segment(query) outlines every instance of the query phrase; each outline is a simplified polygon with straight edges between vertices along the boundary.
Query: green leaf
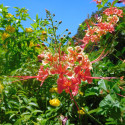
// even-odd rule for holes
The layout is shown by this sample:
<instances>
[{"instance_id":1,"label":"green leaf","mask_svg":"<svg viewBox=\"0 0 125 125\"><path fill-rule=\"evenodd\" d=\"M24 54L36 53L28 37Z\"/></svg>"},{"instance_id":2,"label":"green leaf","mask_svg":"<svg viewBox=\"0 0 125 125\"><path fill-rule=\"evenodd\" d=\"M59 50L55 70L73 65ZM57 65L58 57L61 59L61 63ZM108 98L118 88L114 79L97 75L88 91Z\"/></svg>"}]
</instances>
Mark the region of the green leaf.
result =
<instances>
[{"instance_id":1,"label":"green leaf","mask_svg":"<svg viewBox=\"0 0 125 125\"><path fill-rule=\"evenodd\" d=\"M112 5L114 6L119 0L115 0L115 2L114 0Z\"/></svg>"},{"instance_id":2,"label":"green leaf","mask_svg":"<svg viewBox=\"0 0 125 125\"><path fill-rule=\"evenodd\" d=\"M100 88L106 91L107 91L107 88L104 80L102 79L100 80L99 80L98 84Z\"/></svg>"},{"instance_id":3,"label":"green leaf","mask_svg":"<svg viewBox=\"0 0 125 125\"><path fill-rule=\"evenodd\" d=\"M42 113L44 111L38 110L34 110L32 113L32 114L35 113Z\"/></svg>"},{"instance_id":4,"label":"green leaf","mask_svg":"<svg viewBox=\"0 0 125 125\"><path fill-rule=\"evenodd\" d=\"M40 122L41 124L42 125L46 125L46 123L48 120L49 119L44 119Z\"/></svg>"},{"instance_id":5,"label":"green leaf","mask_svg":"<svg viewBox=\"0 0 125 125\"><path fill-rule=\"evenodd\" d=\"M31 112L25 112L21 114L21 118L22 117L25 115L31 114Z\"/></svg>"},{"instance_id":6,"label":"green leaf","mask_svg":"<svg viewBox=\"0 0 125 125\"><path fill-rule=\"evenodd\" d=\"M27 106L26 108L31 111L33 111L33 108L31 106Z\"/></svg>"},{"instance_id":7,"label":"green leaf","mask_svg":"<svg viewBox=\"0 0 125 125\"><path fill-rule=\"evenodd\" d=\"M10 123L6 123L3 125L13 125ZM0 123L0 125L1 125L1 124Z\"/></svg>"},{"instance_id":8,"label":"green leaf","mask_svg":"<svg viewBox=\"0 0 125 125\"><path fill-rule=\"evenodd\" d=\"M16 115L17 114L13 114L8 118L10 119Z\"/></svg>"},{"instance_id":9,"label":"green leaf","mask_svg":"<svg viewBox=\"0 0 125 125\"><path fill-rule=\"evenodd\" d=\"M38 19L38 14L36 14L36 22Z\"/></svg>"},{"instance_id":10,"label":"green leaf","mask_svg":"<svg viewBox=\"0 0 125 125\"><path fill-rule=\"evenodd\" d=\"M91 114L99 111L101 109L99 108L91 110L90 111L86 113Z\"/></svg>"},{"instance_id":11,"label":"green leaf","mask_svg":"<svg viewBox=\"0 0 125 125\"><path fill-rule=\"evenodd\" d=\"M14 105L19 106L19 105L20 104L15 101L9 101L9 103L14 104Z\"/></svg>"},{"instance_id":12,"label":"green leaf","mask_svg":"<svg viewBox=\"0 0 125 125\"><path fill-rule=\"evenodd\" d=\"M86 96L97 95L98 97L99 92L99 88L97 87L93 87L88 89L85 91L85 96L88 97Z\"/></svg>"},{"instance_id":13,"label":"green leaf","mask_svg":"<svg viewBox=\"0 0 125 125\"><path fill-rule=\"evenodd\" d=\"M33 106L38 107L38 104L34 103L35 102L30 102L29 105Z\"/></svg>"}]
</instances>

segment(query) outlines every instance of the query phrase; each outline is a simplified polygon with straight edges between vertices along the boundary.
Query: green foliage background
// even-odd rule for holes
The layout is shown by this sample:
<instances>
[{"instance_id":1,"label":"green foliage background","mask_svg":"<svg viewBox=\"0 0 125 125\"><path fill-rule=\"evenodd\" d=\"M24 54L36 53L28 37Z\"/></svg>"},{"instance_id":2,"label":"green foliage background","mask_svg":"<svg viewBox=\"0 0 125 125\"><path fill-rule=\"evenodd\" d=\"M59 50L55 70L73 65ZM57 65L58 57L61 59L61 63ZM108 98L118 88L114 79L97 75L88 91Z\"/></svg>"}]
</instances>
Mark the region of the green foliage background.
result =
<instances>
[{"instance_id":1,"label":"green foliage background","mask_svg":"<svg viewBox=\"0 0 125 125\"><path fill-rule=\"evenodd\" d=\"M50 93L50 88L57 87L56 81L57 77L56 76L47 78L44 83L42 87L40 87L40 82L35 79L30 79L21 81L14 77L8 77L11 76L36 76L38 72L40 64L37 57L43 50L48 49L54 53L59 46L60 43L62 43L61 50L66 51L66 49L69 45L69 41L71 44L71 46L75 46L75 44L78 40L83 38L85 34L85 29L87 28L85 22L78 28L78 32L75 36L75 40L69 37L70 33L69 31L66 36L60 37L62 36L55 34L61 22L55 22L54 19L55 14L51 14L47 9L46 12L47 18L45 19L40 18L36 14L36 21L31 24L33 31L28 33L22 25L21 22L27 20L28 17L31 21L28 12L24 13L27 9L15 7L17 16L15 15L9 18L5 16L9 13L7 7L4 7L1 3L0 8L3 12L0 12L0 75L0 125L62 125L62 119L67 118L66 125L80 125L84 124L101 125L115 125L119 124L123 125L125 122L125 98L117 94L124 95L125 93L125 84L124 79L105 80L101 79L100 80L94 79L92 84L88 84L87 82L83 82L80 86L80 91L78 95L74 97L75 100L80 108L84 107L85 114L79 116L75 103L71 100L69 95L64 92L60 94L56 93ZM115 32L113 34L109 34L109 33L101 38L100 42L94 45L91 43L86 47L85 52L89 55L89 59L92 61L96 59L101 53L105 49L106 53L108 51L107 56L103 59L93 64L92 77L99 77L101 76L106 77L119 77L124 76L125 72L125 63L123 62L125 54L125 16L122 17L115 28ZM11 25L15 28L15 32L10 34L10 36L4 40L2 40L2 35L5 31L7 25ZM58 107L54 107L49 104L49 100L53 98L57 98L61 101L61 105ZM94 22L94 14L101 14L105 7L102 10L92 14L91 18L87 19ZM120 9L122 9L125 14L125 9L124 7ZM106 2L105 0L101 7L97 6L101 8ZM42 31L46 32L43 35ZM122 87L122 90L118 87Z\"/></svg>"}]
</instances>

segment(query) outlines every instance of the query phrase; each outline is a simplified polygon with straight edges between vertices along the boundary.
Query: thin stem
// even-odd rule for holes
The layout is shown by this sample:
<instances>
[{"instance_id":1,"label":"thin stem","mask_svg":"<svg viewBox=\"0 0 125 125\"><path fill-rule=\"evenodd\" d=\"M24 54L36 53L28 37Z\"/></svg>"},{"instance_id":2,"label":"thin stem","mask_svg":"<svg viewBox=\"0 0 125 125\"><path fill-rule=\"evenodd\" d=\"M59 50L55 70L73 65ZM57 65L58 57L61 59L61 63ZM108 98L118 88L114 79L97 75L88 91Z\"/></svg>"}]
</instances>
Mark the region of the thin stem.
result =
<instances>
[{"instance_id":1,"label":"thin stem","mask_svg":"<svg viewBox=\"0 0 125 125\"><path fill-rule=\"evenodd\" d=\"M98 123L98 124L103 125L103 124L91 115L85 111L85 113Z\"/></svg>"}]
</instances>

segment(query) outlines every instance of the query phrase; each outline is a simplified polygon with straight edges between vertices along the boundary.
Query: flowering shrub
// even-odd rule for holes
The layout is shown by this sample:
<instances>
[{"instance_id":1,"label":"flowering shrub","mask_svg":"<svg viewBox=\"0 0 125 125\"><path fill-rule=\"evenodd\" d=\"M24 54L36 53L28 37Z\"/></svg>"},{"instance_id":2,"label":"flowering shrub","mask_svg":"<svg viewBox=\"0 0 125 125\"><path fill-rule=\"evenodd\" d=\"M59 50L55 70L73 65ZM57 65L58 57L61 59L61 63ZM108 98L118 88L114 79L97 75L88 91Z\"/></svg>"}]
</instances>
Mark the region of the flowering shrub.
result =
<instances>
[{"instance_id":1,"label":"flowering shrub","mask_svg":"<svg viewBox=\"0 0 125 125\"><path fill-rule=\"evenodd\" d=\"M1 11L0 22L0 49L0 61L0 75L0 123L5 124L26 124L33 125L31 124L52 125L71 124L73 125L77 123L81 125L96 124L124 124L125 119L124 104L125 106L124 72L124 66L125 66L123 54L124 54L124 48L119 51L117 48L119 41L116 37L124 39L125 35L124 8L118 8L113 5L119 0L115 0L112 4L108 3L109 7L105 8L100 15L95 15L95 21L89 19L85 21L85 25L81 25L85 34L82 39L74 37L70 38L69 36L72 32L68 32L67 35L57 35L57 30L62 21L54 21L55 14L52 14L46 9L46 19L43 20L36 15L36 21L33 21L30 28L24 28L21 22L29 18L28 9L15 7L16 11L15 16L8 12L7 7L4 7L1 3L0 7ZM97 8L102 8L107 2L107 0L94 0L97 4ZM117 57L118 61L114 63L109 56L113 53L113 50L117 52L115 56ZM91 45L98 46L95 50ZM92 48L88 53L87 48ZM122 40L121 46L125 40ZM85 30L84 26L88 27ZM121 32L120 36L117 34ZM64 31L67 32L68 28Z\"/></svg>"},{"instance_id":2,"label":"flowering shrub","mask_svg":"<svg viewBox=\"0 0 125 125\"><path fill-rule=\"evenodd\" d=\"M72 47L68 47L67 50L68 54L64 53L65 52L56 53L53 55L49 52L45 51L40 55L38 55L38 58L42 60L42 65L39 70L38 75L38 80L41 81L41 85L42 85L44 81L49 75L53 75L57 74L59 75L57 80L58 88L58 93L60 93L64 90L68 93L70 93L70 90L72 90L72 94L75 95L78 93L79 88L79 84L81 84L81 80L85 81L86 79L90 84L92 81L89 77L91 76L90 71L92 68L91 64L88 58L88 56L83 53L83 49L79 46L77 46L73 48ZM46 67L45 69L43 68Z\"/></svg>"}]
</instances>

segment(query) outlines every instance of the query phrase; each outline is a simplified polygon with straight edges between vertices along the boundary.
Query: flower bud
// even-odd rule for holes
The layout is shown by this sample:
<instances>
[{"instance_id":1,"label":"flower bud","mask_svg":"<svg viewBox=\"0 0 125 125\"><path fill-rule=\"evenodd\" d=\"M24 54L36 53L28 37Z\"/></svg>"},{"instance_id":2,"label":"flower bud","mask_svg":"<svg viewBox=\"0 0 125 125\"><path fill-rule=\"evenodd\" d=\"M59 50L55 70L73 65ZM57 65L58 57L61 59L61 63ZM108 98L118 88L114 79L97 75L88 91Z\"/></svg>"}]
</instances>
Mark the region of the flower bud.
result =
<instances>
[{"instance_id":1,"label":"flower bud","mask_svg":"<svg viewBox=\"0 0 125 125\"><path fill-rule=\"evenodd\" d=\"M63 37L61 37L61 40L63 40Z\"/></svg>"},{"instance_id":2,"label":"flower bud","mask_svg":"<svg viewBox=\"0 0 125 125\"><path fill-rule=\"evenodd\" d=\"M45 50L47 50L47 47L44 47Z\"/></svg>"},{"instance_id":3,"label":"flower bud","mask_svg":"<svg viewBox=\"0 0 125 125\"><path fill-rule=\"evenodd\" d=\"M38 55L38 59L41 60L45 59L44 58L44 55L42 54L40 55Z\"/></svg>"},{"instance_id":4,"label":"flower bud","mask_svg":"<svg viewBox=\"0 0 125 125\"><path fill-rule=\"evenodd\" d=\"M71 32L68 32L68 34L71 34Z\"/></svg>"},{"instance_id":5,"label":"flower bud","mask_svg":"<svg viewBox=\"0 0 125 125\"><path fill-rule=\"evenodd\" d=\"M71 42L69 40L68 44L71 45Z\"/></svg>"},{"instance_id":6,"label":"flower bud","mask_svg":"<svg viewBox=\"0 0 125 125\"><path fill-rule=\"evenodd\" d=\"M58 29L56 28L58 27L54 26L55 29Z\"/></svg>"},{"instance_id":7,"label":"flower bud","mask_svg":"<svg viewBox=\"0 0 125 125\"><path fill-rule=\"evenodd\" d=\"M35 46L40 48L40 44L38 44Z\"/></svg>"},{"instance_id":8,"label":"flower bud","mask_svg":"<svg viewBox=\"0 0 125 125\"><path fill-rule=\"evenodd\" d=\"M59 21L59 24L63 23L61 22L63 21Z\"/></svg>"},{"instance_id":9,"label":"flower bud","mask_svg":"<svg viewBox=\"0 0 125 125\"><path fill-rule=\"evenodd\" d=\"M79 45L78 44L78 42L75 42L75 46Z\"/></svg>"},{"instance_id":10,"label":"flower bud","mask_svg":"<svg viewBox=\"0 0 125 125\"><path fill-rule=\"evenodd\" d=\"M71 38L74 40L77 38L74 36Z\"/></svg>"},{"instance_id":11,"label":"flower bud","mask_svg":"<svg viewBox=\"0 0 125 125\"><path fill-rule=\"evenodd\" d=\"M45 46L44 42L43 44L42 42L42 46Z\"/></svg>"},{"instance_id":12,"label":"flower bud","mask_svg":"<svg viewBox=\"0 0 125 125\"><path fill-rule=\"evenodd\" d=\"M42 63L42 60L38 60L38 62Z\"/></svg>"}]
</instances>

